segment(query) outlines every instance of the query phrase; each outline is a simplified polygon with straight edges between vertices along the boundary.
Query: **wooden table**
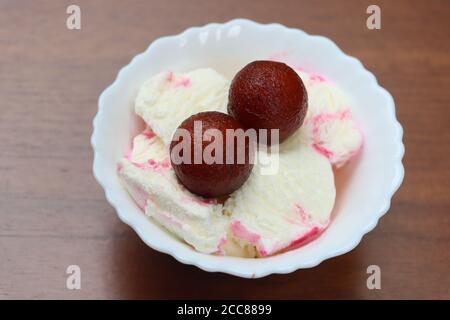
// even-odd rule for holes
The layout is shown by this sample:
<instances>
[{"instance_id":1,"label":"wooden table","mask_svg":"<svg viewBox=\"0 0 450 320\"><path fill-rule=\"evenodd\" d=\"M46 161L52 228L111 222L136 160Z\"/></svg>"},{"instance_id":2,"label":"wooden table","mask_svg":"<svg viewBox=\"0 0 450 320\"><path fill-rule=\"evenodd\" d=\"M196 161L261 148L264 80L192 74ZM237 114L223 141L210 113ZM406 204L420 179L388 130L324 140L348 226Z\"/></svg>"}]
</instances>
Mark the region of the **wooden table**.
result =
<instances>
[{"instance_id":1,"label":"wooden table","mask_svg":"<svg viewBox=\"0 0 450 320\"><path fill-rule=\"evenodd\" d=\"M1 0L0 5L0 258L0 298L312 298L370 298L450 298L450 168L449 163L450 145L450 1L375 1L382 9L382 30L367 30L366 25L366 8L372 1L241 1L174 1L27 1ZM120 222L91 173L92 153L89 141L92 130L91 122L97 110L97 99L102 90L113 81L118 70L156 38L180 32L188 27L214 21L223 22L236 17L245 17L261 22L278 22L332 38L348 54L358 57L395 98L398 117L404 128L406 151L404 161L406 172L404 183L395 196L390 211L356 249L345 255L324 262L316 268L254 280L239 279L228 275L208 273L177 262L171 257L148 248L129 227ZM82 30L72 32L66 28L66 7L71 3L79 4L82 14ZM82 290L66 290L66 267L73 264L80 265L82 272ZM368 290L366 268L373 264L380 265L382 273L382 290Z\"/></svg>"}]
</instances>

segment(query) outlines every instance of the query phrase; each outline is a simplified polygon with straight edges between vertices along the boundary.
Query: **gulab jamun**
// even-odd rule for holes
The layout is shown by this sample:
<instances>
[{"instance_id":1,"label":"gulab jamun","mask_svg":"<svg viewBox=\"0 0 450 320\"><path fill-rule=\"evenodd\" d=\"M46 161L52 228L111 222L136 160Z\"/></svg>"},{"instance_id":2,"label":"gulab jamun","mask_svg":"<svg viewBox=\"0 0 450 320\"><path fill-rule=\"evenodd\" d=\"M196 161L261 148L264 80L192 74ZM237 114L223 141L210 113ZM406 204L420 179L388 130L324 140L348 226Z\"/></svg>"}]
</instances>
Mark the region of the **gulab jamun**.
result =
<instances>
[{"instance_id":1,"label":"gulab jamun","mask_svg":"<svg viewBox=\"0 0 450 320\"><path fill-rule=\"evenodd\" d=\"M247 65L237 73L232 81L229 92L228 113L242 123L246 128L261 129L268 129L268 134L267 145L277 142L270 139L270 129L279 129L279 143L283 142L287 138L293 134L303 123L307 110L308 99L306 89L299 75L291 68L284 63L272 61L254 61Z\"/></svg>"},{"instance_id":2,"label":"gulab jamun","mask_svg":"<svg viewBox=\"0 0 450 320\"><path fill-rule=\"evenodd\" d=\"M253 151L256 147L256 138L252 139L245 135L246 130L239 121L227 114L219 112L202 112L185 119L174 133L170 147L170 158L172 166L178 179L187 189L196 194L205 197L220 197L228 195L239 188L248 178L253 167Z\"/></svg>"}]
</instances>

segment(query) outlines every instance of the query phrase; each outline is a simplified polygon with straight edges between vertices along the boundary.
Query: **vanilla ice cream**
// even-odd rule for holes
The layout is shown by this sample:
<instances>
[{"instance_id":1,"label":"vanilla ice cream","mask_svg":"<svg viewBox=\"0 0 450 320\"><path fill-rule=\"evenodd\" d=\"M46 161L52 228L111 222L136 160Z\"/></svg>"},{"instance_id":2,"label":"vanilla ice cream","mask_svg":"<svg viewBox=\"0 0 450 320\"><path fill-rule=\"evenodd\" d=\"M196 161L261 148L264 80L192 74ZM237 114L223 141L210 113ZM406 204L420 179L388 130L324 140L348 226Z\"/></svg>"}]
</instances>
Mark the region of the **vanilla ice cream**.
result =
<instances>
[{"instance_id":1,"label":"vanilla ice cream","mask_svg":"<svg viewBox=\"0 0 450 320\"><path fill-rule=\"evenodd\" d=\"M184 74L176 73L169 71L160 73L146 81L139 90L135 103L135 112L145 120L156 134L166 145L170 144L173 134L176 129L185 119L194 114L205 111L218 111L226 113L228 98L229 81L212 69L205 68L191 71Z\"/></svg>"},{"instance_id":2,"label":"vanilla ice cream","mask_svg":"<svg viewBox=\"0 0 450 320\"><path fill-rule=\"evenodd\" d=\"M170 164L169 155L161 139L156 136L148 129L134 138L132 151L123 158L118 164L118 172L123 181L125 186L136 202L146 215L153 218L170 231L194 247L198 251L208 253L214 253L222 251L220 247L225 241L230 218L222 214L222 205L213 200L209 201L191 193L179 183Z\"/></svg>"},{"instance_id":3,"label":"vanilla ice cream","mask_svg":"<svg viewBox=\"0 0 450 320\"><path fill-rule=\"evenodd\" d=\"M349 98L335 85L323 77L297 69L297 72L305 84L308 94L308 111L302 127L291 139L294 140L299 140L309 144L318 152L328 158L331 163L337 167L341 167L357 154L363 143L363 138L362 133L352 115Z\"/></svg>"},{"instance_id":4,"label":"vanilla ice cream","mask_svg":"<svg viewBox=\"0 0 450 320\"><path fill-rule=\"evenodd\" d=\"M178 182L169 160L169 146L174 130L188 117L199 112L208 111L226 112L229 81L212 69L199 69L186 73L162 72L147 80L140 89L135 102L135 111L146 123L149 128L134 138L132 148L118 164L118 172L125 186L140 208L150 217L200 252L249 257L262 257L301 245L315 238L328 226L335 199L335 190L332 165L341 166L354 156L362 146L362 135L352 116L348 99L337 87L322 77L297 70L302 78L308 91L309 103L308 112L303 125L294 135L279 146L279 169L276 174L268 175L263 174L260 165L256 164L248 180L223 203L213 199L205 199L191 193Z\"/></svg>"},{"instance_id":5,"label":"vanilla ice cream","mask_svg":"<svg viewBox=\"0 0 450 320\"><path fill-rule=\"evenodd\" d=\"M225 203L224 209L232 218L230 225L231 234L245 245L250 244L255 246L259 256L271 255L283 249L301 244L318 235L328 225L335 198L335 190L333 173L329 161L322 155L314 151L310 146L301 144L298 148L279 151L279 170L277 174L271 175L263 175L258 167L254 168L250 177L242 187L233 193Z\"/></svg>"}]
</instances>

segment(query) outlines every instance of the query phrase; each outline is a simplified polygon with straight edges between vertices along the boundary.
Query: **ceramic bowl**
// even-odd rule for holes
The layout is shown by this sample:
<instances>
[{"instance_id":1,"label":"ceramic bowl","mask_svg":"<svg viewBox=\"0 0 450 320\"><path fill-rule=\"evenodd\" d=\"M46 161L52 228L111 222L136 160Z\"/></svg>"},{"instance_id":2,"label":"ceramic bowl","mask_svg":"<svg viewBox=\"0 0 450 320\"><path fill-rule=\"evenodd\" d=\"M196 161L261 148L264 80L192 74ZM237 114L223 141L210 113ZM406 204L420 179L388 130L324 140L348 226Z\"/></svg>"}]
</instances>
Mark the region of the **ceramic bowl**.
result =
<instances>
[{"instance_id":1,"label":"ceramic bowl","mask_svg":"<svg viewBox=\"0 0 450 320\"><path fill-rule=\"evenodd\" d=\"M404 174L402 163L404 148L402 141L402 128L396 119L394 100L386 90L379 86L374 75L365 69L359 60L343 53L333 41L322 36L312 36L298 29L291 29L279 24L261 24L248 20L238 19L222 24L213 23L200 27L190 28L178 35L159 38L152 43L146 51L135 56L130 63L121 69L116 79L100 96L98 112L93 122L94 129L91 141L94 151L93 173L104 190L108 201L116 210L121 220L132 227L146 244L154 249L171 255L180 262L193 265L210 272L222 272L248 278L262 277L274 273L288 273L298 269L314 267L326 259L344 254L357 246L363 236L374 228L379 220L389 209L391 198L402 182ZM231 79L238 70L251 61L279 57L291 63L325 76L336 84L351 98L354 116L363 130L365 137L364 146L359 156L344 168L336 171L337 199L329 228L317 239L298 249L266 258L254 259L209 255L197 252L188 245L177 239L143 214L123 187L116 173L116 163L130 147L132 139L142 128L142 123L133 112L133 103L139 87L148 78L160 71L168 69L181 72L203 67L211 67Z\"/></svg>"}]
</instances>

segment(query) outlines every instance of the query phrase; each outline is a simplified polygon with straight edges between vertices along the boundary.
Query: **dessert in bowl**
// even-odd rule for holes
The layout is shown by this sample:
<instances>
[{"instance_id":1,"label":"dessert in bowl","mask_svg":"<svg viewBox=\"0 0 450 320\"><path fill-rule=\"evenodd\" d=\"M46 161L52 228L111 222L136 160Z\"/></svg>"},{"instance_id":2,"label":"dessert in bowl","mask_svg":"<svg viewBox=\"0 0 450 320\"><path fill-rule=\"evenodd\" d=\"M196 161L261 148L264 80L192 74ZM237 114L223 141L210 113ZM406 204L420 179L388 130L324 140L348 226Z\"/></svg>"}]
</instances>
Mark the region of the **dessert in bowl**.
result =
<instances>
[{"instance_id":1,"label":"dessert in bowl","mask_svg":"<svg viewBox=\"0 0 450 320\"><path fill-rule=\"evenodd\" d=\"M377 84L373 76L356 59L346 56L329 40L277 25L260 25L247 20L234 20L228 23L189 29L178 36L159 39L121 71L114 84L103 93L99 101L100 109L94 123L93 145L95 150L94 173L123 221L132 226L146 243L155 249L171 254L182 262L194 264L207 271L221 271L245 277L260 277L274 272L283 273L316 265L325 259L349 251L388 209L391 197L403 178L401 128L395 118L394 105L391 96ZM174 130L190 116L207 111L229 113L244 122L238 112L230 112L230 82L243 67L256 60L280 61L295 71L306 88L308 99L308 109L300 126L280 141L278 174L260 175L261 168L256 164L244 183L223 200L198 195L188 190L177 178L169 157L169 148Z\"/></svg>"}]
</instances>

